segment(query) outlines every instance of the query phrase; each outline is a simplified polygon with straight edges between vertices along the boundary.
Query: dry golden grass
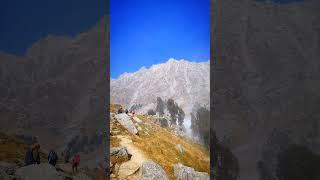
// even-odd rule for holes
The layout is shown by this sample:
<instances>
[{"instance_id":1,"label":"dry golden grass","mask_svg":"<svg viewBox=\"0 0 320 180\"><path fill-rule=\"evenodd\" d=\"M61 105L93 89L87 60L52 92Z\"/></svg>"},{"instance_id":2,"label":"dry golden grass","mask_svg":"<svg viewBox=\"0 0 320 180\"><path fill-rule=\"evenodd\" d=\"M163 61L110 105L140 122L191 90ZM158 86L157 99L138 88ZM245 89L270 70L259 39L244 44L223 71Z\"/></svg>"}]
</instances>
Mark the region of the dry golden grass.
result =
<instances>
[{"instance_id":1,"label":"dry golden grass","mask_svg":"<svg viewBox=\"0 0 320 180\"><path fill-rule=\"evenodd\" d=\"M0 133L0 161L12 162L16 162L18 160L23 160L28 146L24 144L19 142L14 138L3 133Z\"/></svg>"},{"instance_id":2,"label":"dry golden grass","mask_svg":"<svg viewBox=\"0 0 320 180\"><path fill-rule=\"evenodd\" d=\"M147 136L145 133L140 133L140 136L131 136L134 144L136 146L149 158L157 163L162 166L171 179L174 179L173 165L179 162L186 166L193 167L197 171L205 172L210 173L209 162L209 154L208 150L197 144L188 141L182 138L178 137L173 134L168 130L161 127L153 123L148 119L146 115L138 116L140 119L151 124L152 124L152 129L148 127L149 131ZM176 144L181 144L185 151L182 155L175 148Z\"/></svg>"},{"instance_id":3,"label":"dry golden grass","mask_svg":"<svg viewBox=\"0 0 320 180\"><path fill-rule=\"evenodd\" d=\"M119 107L123 107L121 105L117 104L110 104L110 112L115 113L119 111L117 110L121 108Z\"/></svg>"},{"instance_id":4,"label":"dry golden grass","mask_svg":"<svg viewBox=\"0 0 320 180\"><path fill-rule=\"evenodd\" d=\"M113 147L119 147L120 145L120 139L114 136L110 136L110 146Z\"/></svg>"},{"instance_id":5,"label":"dry golden grass","mask_svg":"<svg viewBox=\"0 0 320 180\"><path fill-rule=\"evenodd\" d=\"M24 161L25 155L28 149L28 145L25 144L21 142L12 136L9 135L4 133L0 132L0 161L10 162L23 161ZM41 161L46 161L47 157L47 154L40 151L40 157Z\"/></svg>"},{"instance_id":6,"label":"dry golden grass","mask_svg":"<svg viewBox=\"0 0 320 180\"><path fill-rule=\"evenodd\" d=\"M144 122L139 124L143 131L139 131L139 135L132 135L124 128L120 124L113 122L110 129L120 131L121 135L129 137L132 139L134 145L141 150L147 158L152 160L159 164L166 172L170 179L174 179L174 175L173 168L174 164L180 163L186 166L192 167L197 171L210 173L210 169L209 154L208 150L203 147L188 140L177 136L172 133L169 129L163 128L156 124L152 122L152 117L147 115L138 115L136 116ZM185 152L181 154L177 151L175 147L177 144L181 144L183 147ZM111 146L116 146L120 141L114 137L111 137Z\"/></svg>"}]
</instances>

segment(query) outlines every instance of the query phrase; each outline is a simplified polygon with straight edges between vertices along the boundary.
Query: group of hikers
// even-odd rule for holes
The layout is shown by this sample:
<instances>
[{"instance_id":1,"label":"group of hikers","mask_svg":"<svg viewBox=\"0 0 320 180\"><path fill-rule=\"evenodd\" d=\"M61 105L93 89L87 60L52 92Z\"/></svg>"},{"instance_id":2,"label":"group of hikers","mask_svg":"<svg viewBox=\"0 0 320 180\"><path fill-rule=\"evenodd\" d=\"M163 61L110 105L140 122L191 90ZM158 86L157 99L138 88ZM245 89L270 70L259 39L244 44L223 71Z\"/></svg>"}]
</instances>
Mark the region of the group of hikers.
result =
<instances>
[{"instance_id":1,"label":"group of hikers","mask_svg":"<svg viewBox=\"0 0 320 180\"><path fill-rule=\"evenodd\" d=\"M121 106L118 110L118 114L124 113L128 114L129 112L127 109L125 110L124 111L122 107ZM135 113L134 111L130 111L130 112L134 117Z\"/></svg>"},{"instance_id":2,"label":"group of hikers","mask_svg":"<svg viewBox=\"0 0 320 180\"><path fill-rule=\"evenodd\" d=\"M36 143L30 147L29 148L26 153L25 158L25 165L27 166L33 164L40 164L40 144ZM51 166L56 166L56 164L58 160L58 156L56 152L52 150L51 150L48 155L48 157L47 159L49 164L53 165ZM72 159L72 169L73 173L78 172L78 167L80 163L80 156L77 152ZM69 161L69 157L70 157L67 152L65 156L65 163L68 163Z\"/></svg>"}]
</instances>

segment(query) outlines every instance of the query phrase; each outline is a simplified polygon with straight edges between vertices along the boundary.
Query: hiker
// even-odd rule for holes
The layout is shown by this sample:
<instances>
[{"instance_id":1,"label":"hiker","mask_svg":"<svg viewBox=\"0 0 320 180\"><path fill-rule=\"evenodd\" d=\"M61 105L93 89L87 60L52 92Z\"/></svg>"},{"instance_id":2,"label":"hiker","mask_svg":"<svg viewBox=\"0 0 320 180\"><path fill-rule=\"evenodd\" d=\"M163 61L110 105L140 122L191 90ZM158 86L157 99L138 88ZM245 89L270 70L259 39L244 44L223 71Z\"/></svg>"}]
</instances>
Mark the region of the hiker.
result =
<instances>
[{"instance_id":1,"label":"hiker","mask_svg":"<svg viewBox=\"0 0 320 180\"><path fill-rule=\"evenodd\" d=\"M36 144L34 145L27 150L25 157L25 165L27 166L33 164L40 164L40 154L39 156L40 150L40 145L38 144Z\"/></svg>"},{"instance_id":2,"label":"hiker","mask_svg":"<svg viewBox=\"0 0 320 180\"><path fill-rule=\"evenodd\" d=\"M55 166L57 161L58 161L58 156L55 151L51 150L49 153L48 158L48 163L54 166Z\"/></svg>"},{"instance_id":3,"label":"hiker","mask_svg":"<svg viewBox=\"0 0 320 180\"><path fill-rule=\"evenodd\" d=\"M32 150L33 165L34 164L40 164L40 145L39 144L35 144Z\"/></svg>"},{"instance_id":4,"label":"hiker","mask_svg":"<svg viewBox=\"0 0 320 180\"><path fill-rule=\"evenodd\" d=\"M123 110L121 106L118 111L118 115L119 114L123 113Z\"/></svg>"},{"instance_id":5,"label":"hiker","mask_svg":"<svg viewBox=\"0 0 320 180\"><path fill-rule=\"evenodd\" d=\"M125 113L128 114L128 110L126 108Z\"/></svg>"},{"instance_id":6,"label":"hiker","mask_svg":"<svg viewBox=\"0 0 320 180\"><path fill-rule=\"evenodd\" d=\"M77 173L78 172L78 168L80 161L80 156L81 155L77 154L73 157L72 162L72 170L74 174L75 170L74 172L75 169Z\"/></svg>"}]
</instances>

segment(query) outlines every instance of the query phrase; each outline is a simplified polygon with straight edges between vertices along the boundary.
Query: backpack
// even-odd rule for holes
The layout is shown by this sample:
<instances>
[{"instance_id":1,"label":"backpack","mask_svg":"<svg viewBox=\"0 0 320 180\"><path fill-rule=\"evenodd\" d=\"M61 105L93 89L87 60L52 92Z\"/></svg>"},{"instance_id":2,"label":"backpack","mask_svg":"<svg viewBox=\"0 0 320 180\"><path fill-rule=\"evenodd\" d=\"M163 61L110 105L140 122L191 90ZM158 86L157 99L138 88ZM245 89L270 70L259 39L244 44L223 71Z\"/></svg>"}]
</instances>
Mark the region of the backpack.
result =
<instances>
[{"instance_id":1,"label":"backpack","mask_svg":"<svg viewBox=\"0 0 320 180\"><path fill-rule=\"evenodd\" d=\"M48 161L51 162L56 162L58 160L58 156L57 155L54 151L50 151L49 155L48 156Z\"/></svg>"},{"instance_id":2,"label":"backpack","mask_svg":"<svg viewBox=\"0 0 320 180\"><path fill-rule=\"evenodd\" d=\"M34 161L32 153L32 149L30 148L29 148L26 153L25 158L25 164L26 166L34 163Z\"/></svg>"}]
</instances>

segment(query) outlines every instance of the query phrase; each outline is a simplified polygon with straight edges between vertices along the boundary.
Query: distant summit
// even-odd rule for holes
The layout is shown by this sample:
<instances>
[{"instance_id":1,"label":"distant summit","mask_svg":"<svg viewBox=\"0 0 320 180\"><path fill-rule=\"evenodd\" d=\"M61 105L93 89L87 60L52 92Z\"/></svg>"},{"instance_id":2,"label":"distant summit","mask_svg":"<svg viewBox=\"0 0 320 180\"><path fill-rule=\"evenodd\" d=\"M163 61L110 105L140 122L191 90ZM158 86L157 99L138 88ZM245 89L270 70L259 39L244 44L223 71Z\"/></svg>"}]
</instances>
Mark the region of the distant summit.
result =
<instances>
[{"instance_id":1,"label":"distant summit","mask_svg":"<svg viewBox=\"0 0 320 180\"><path fill-rule=\"evenodd\" d=\"M171 58L165 63L157 64L153 65L149 68L142 68L136 72L123 74L117 79L111 79L111 90L110 95L113 102L125 105L129 108L137 103L142 105L141 111L145 112L150 108L154 108L157 96L163 99L173 98L180 105L186 113L191 112L192 106L197 103L207 105L209 104L210 94L210 71L209 62L193 62L182 59L180 60Z\"/></svg>"}]
</instances>

